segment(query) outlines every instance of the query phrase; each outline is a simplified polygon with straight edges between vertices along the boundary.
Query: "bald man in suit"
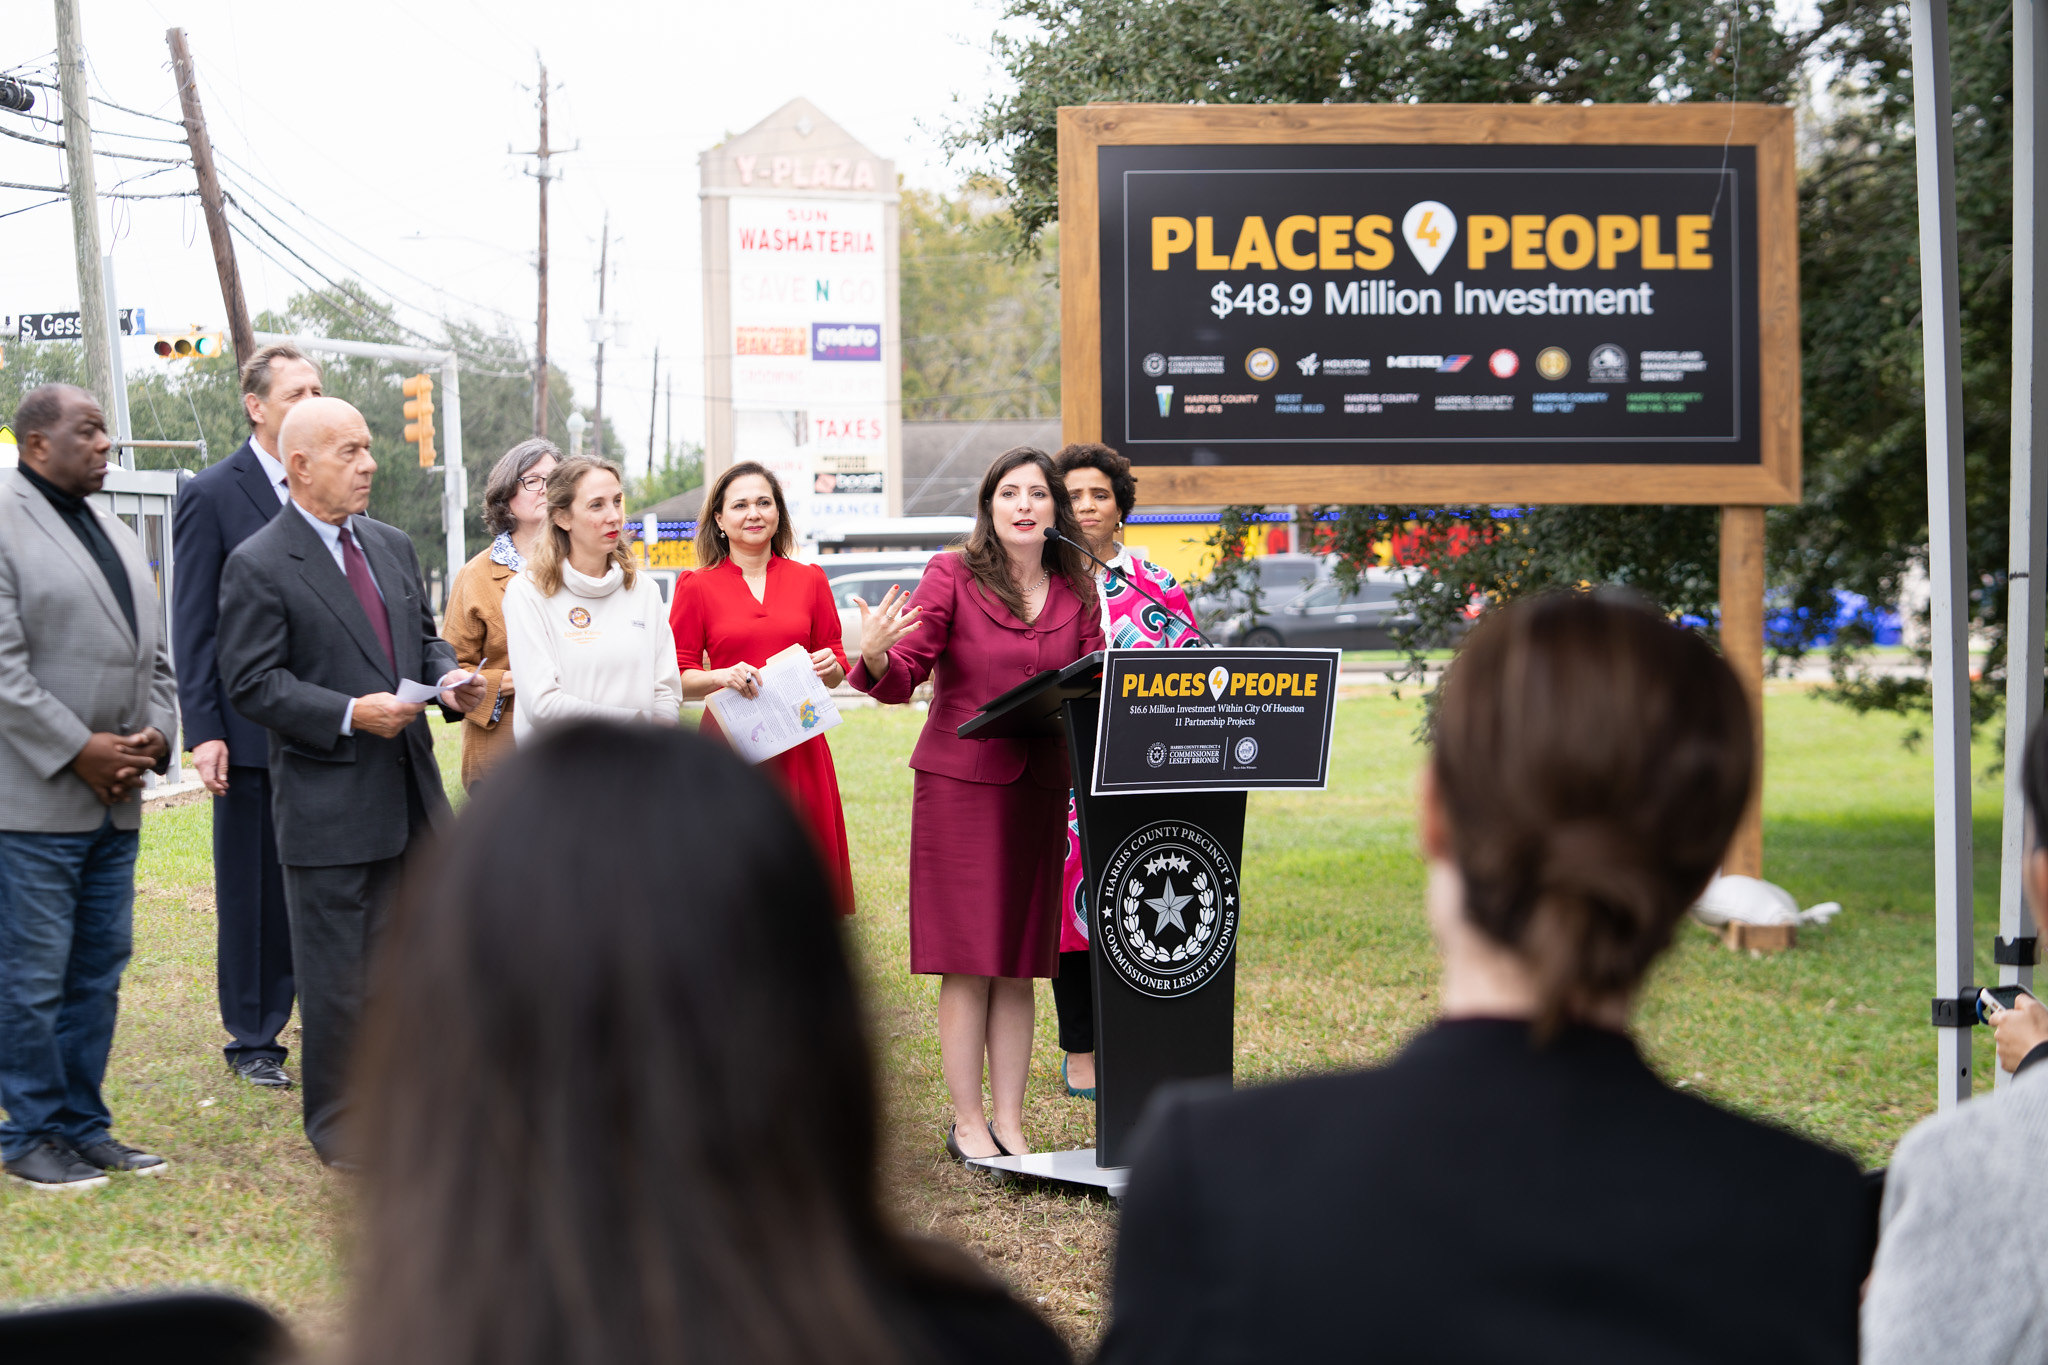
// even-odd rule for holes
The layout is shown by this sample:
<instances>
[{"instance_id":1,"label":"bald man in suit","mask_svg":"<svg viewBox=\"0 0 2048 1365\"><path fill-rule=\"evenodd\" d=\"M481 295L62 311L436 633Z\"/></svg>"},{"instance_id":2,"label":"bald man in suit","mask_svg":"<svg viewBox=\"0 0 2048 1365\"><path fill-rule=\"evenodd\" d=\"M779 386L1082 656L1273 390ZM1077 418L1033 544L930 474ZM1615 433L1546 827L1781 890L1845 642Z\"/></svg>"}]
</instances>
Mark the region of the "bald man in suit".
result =
<instances>
[{"instance_id":1,"label":"bald man in suit","mask_svg":"<svg viewBox=\"0 0 2048 1365\"><path fill-rule=\"evenodd\" d=\"M449 813L423 703L402 702L395 692L403 680L440 686L443 711L453 720L482 701L481 680L451 686L461 675L451 649L435 630L416 553L406 534L364 515L376 466L362 414L338 398L304 399L287 416L279 437L291 498L278 515L230 555L222 574L217 655L229 699L236 711L268 729L275 829L290 922L301 1016L301 1084L306 1134L323 1162L349 1166L342 1087L363 994L366 963L407 852L432 823Z\"/></svg>"}]
</instances>

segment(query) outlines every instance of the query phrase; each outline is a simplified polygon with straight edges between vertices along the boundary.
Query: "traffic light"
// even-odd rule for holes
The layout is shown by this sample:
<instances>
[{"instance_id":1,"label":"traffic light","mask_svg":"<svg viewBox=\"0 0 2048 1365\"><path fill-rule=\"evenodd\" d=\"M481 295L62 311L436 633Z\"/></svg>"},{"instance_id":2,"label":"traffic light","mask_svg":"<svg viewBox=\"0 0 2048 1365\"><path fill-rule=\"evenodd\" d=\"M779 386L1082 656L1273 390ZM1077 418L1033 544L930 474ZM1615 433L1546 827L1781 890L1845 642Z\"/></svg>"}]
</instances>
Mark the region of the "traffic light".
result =
<instances>
[{"instance_id":1,"label":"traffic light","mask_svg":"<svg viewBox=\"0 0 2048 1365\"><path fill-rule=\"evenodd\" d=\"M418 446L420 468L431 468L435 462L433 413L435 408L432 398L433 380L427 373L420 373L402 381L401 389L407 400L402 407L407 423L404 429L404 439Z\"/></svg>"},{"instance_id":2,"label":"traffic light","mask_svg":"<svg viewBox=\"0 0 2048 1365\"><path fill-rule=\"evenodd\" d=\"M180 333L156 334L153 349L157 356L169 359L188 359L213 357L222 354L225 348L223 334L217 330L207 330L194 326Z\"/></svg>"}]
</instances>

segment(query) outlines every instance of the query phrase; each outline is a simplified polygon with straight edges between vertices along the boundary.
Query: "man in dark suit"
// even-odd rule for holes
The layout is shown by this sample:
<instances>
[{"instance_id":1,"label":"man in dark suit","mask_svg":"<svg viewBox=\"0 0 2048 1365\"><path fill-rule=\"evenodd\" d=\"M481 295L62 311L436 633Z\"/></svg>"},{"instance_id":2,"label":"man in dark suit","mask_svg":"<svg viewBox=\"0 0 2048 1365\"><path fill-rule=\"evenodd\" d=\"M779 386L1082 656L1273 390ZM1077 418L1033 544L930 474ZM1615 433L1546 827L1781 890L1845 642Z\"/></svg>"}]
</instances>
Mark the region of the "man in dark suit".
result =
<instances>
[{"instance_id":1,"label":"man in dark suit","mask_svg":"<svg viewBox=\"0 0 2048 1365\"><path fill-rule=\"evenodd\" d=\"M451 648L436 634L415 550L406 534L364 516L376 467L364 418L345 401L320 396L299 402L283 423L280 441L292 503L228 557L221 580L218 661L231 706L268 730L273 813L290 923L302 1023L301 1081L305 1129L318 1155L330 1165L348 1165L342 1086L363 995L366 962L409 845L448 810L423 704L394 695L406 682L441 686L439 701L452 719L480 703L485 689L479 679L449 688L460 676Z\"/></svg>"},{"instance_id":2,"label":"man in dark suit","mask_svg":"<svg viewBox=\"0 0 2048 1365\"><path fill-rule=\"evenodd\" d=\"M181 492L173 518L178 567L173 585L174 639L185 740L201 780L215 798L212 823L217 926L217 983L221 1020L231 1040L223 1050L229 1067L253 1085L289 1086L280 1034L291 1014L294 992L289 924L270 808L267 732L229 705L216 657L220 577L228 554L269 522L289 498L284 465L277 454L284 417L301 400L322 395L320 368L294 347L280 342L261 349L241 367L242 401L252 434L232 455L198 474Z\"/></svg>"}]
</instances>

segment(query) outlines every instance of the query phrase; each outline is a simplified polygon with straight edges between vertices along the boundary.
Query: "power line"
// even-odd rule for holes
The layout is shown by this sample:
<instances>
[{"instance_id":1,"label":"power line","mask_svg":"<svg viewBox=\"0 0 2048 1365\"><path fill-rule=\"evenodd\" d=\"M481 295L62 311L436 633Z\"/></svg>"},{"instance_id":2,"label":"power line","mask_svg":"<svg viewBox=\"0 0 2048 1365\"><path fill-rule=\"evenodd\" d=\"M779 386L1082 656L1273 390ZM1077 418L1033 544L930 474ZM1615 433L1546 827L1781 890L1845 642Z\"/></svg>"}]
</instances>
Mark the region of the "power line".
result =
<instances>
[{"instance_id":1,"label":"power line","mask_svg":"<svg viewBox=\"0 0 2048 1365\"><path fill-rule=\"evenodd\" d=\"M511 315L501 309L455 294L436 282L421 277L377 254L332 226L301 209L291 197L258 177L245 166L216 149L216 155L243 176L292 208L298 215L365 256L409 279L428 288L445 297L480 311L511 320ZM270 214L272 218L283 224L283 216L243 187L244 194ZM328 248L321 248L339 263L347 265ZM301 229L292 228L310 243L313 239Z\"/></svg>"},{"instance_id":2,"label":"power line","mask_svg":"<svg viewBox=\"0 0 2048 1365\"><path fill-rule=\"evenodd\" d=\"M89 101L117 111L182 129L184 126L181 120L129 108L97 95L88 95ZM97 82L96 67L94 73Z\"/></svg>"},{"instance_id":3,"label":"power line","mask_svg":"<svg viewBox=\"0 0 2048 1365\"><path fill-rule=\"evenodd\" d=\"M248 222L327 285L330 290L352 299L366 308L381 310L384 306L375 300L364 297L358 290L333 279L279 237L265 224L248 211L233 194L222 196L226 205L235 209ZM386 324L428 345L439 346L440 340L398 321L385 312L384 317Z\"/></svg>"},{"instance_id":4,"label":"power line","mask_svg":"<svg viewBox=\"0 0 2048 1365\"><path fill-rule=\"evenodd\" d=\"M54 198L44 200L21 208L8 211L0 214L0 219L10 217L29 212L35 209L63 203L67 197L61 194Z\"/></svg>"}]
</instances>

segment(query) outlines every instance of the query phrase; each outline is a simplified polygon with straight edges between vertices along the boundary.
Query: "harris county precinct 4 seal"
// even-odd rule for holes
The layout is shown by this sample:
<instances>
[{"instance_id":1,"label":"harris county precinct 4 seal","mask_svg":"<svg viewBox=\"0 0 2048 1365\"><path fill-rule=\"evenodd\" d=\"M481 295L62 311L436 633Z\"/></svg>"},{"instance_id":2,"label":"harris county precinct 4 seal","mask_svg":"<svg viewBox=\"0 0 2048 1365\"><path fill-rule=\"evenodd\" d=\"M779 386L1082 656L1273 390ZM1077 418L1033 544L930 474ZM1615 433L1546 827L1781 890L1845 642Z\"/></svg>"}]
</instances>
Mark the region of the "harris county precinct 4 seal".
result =
<instances>
[{"instance_id":1,"label":"harris county precinct 4 seal","mask_svg":"<svg viewBox=\"0 0 2048 1365\"><path fill-rule=\"evenodd\" d=\"M1138 991L1159 998L1179 997L1200 989L1232 960L1239 915L1237 872L1222 845L1202 828L1179 821L1161 821L1137 829L1114 850L1105 867L1100 894L1095 899L1098 935L1107 961L1118 976Z\"/></svg>"}]
</instances>

